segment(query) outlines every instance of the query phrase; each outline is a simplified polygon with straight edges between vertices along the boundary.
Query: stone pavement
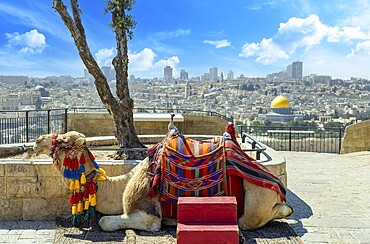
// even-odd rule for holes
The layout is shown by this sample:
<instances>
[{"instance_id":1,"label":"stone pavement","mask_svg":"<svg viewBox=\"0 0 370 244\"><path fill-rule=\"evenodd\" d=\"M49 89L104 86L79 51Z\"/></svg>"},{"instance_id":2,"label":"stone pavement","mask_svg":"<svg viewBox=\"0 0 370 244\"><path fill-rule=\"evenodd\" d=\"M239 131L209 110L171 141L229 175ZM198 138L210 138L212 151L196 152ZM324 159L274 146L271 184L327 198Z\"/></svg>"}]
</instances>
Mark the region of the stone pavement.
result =
<instances>
[{"instance_id":1,"label":"stone pavement","mask_svg":"<svg viewBox=\"0 0 370 244\"><path fill-rule=\"evenodd\" d=\"M0 221L0 243L25 243L23 244L32 243L53 243L55 238L56 230L56 226L55 221Z\"/></svg>"},{"instance_id":2,"label":"stone pavement","mask_svg":"<svg viewBox=\"0 0 370 244\"><path fill-rule=\"evenodd\" d=\"M286 220L305 243L370 243L370 152L364 152L341 155L319 153L297 152L281 152L287 159L288 184L289 188L287 196L288 202L295 209L295 213ZM110 233L104 233L96 227L89 231L73 228L68 228L69 223L62 225L54 221L6 221L0 223L0 243L72 243L111 242L140 243L175 243L175 227L169 227L154 235L148 232L138 231L121 231ZM276 221L255 232L242 231L245 243L300 243L295 234L285 222Z\"/></svg>"},{"instance_id":3,"label":"stone pavement","mask_svg":"<svg viewBox=\"0 0 370 244\"><path fill-rule=\"evenodd\" d=\"M287 219L287 220L305 243L370 243L370 151L340 155L320 153L294 152L281 152L285 155L287 163L288 187L289 189L287 198L289 203L295 208L295 213Z\"/></svg>"}]
</instances>

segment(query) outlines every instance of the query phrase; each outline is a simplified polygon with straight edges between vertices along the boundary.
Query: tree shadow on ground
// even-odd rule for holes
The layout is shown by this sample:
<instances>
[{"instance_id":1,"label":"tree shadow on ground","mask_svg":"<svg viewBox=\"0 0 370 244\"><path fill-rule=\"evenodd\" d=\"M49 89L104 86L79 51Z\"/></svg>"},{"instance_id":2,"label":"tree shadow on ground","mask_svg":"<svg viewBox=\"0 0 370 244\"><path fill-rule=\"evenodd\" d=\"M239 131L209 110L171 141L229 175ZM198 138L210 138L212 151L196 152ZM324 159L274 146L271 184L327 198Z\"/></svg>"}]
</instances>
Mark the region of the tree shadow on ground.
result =
<instances>
[{"instance_id":1,"label":"tree shadow on ground","mask_svg":"<svg viewBox=\"0 0 370 244\"><path fill-rule=\"evenodd\" d=\"M294 211L294 213L290 216L286 218L293 228L297 234L301 237L306 233L307 233L307 231L303 226L301 219L309 218L309 217L313 215L313 212L310 206L307 204L300 198L294 193L288 189L287 190L287 204L288 204L293 207Z\"/></svg>"}]
</instances>

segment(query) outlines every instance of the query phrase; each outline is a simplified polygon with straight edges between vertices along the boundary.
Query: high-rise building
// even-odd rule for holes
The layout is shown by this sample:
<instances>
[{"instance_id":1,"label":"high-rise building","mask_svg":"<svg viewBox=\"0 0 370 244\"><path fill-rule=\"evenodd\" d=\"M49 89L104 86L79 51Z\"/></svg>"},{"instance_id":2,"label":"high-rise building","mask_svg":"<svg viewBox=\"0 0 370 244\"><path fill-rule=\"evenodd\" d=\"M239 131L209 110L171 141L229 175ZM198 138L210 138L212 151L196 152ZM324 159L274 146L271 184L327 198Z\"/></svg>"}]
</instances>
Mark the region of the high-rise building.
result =
<instances>
[{"instance_id":1,"label":"high-rise building","mask_svg":"<svg viewBox=\"0 0 370 244\"><path fill-rule=\"evenodd\" d=\"M286 77L289 78L293 78L293 71L292 66L293 68L292 64L291 64L287 66L286 71ZM283 76L282 78L284 78Z\"/></svg>"},{"instance_id":2,"label":"high-rise building","mask_svg":"<svg viewBox=\"0 0 370 244\"><path fill-rule=\"evenodd\" d=\"M227 75L227 80L232 81L230 80L234 80L234 72L231 70L230 69Z\"/></svg>"},{"instance_id":3,"label":"high-rise building","mask_svg":"<svg viewBox=\"0 0 370 244\"><path fill-rule=\"evenodd\" d=\"M180 81L186 81L190 78L188 78L188 73L184 70L186 69L181 69L180 74Z\"/></svg>"},{"instance_id":4,"label":"high-rise building","mask_svg":"<svg viewBox=\"0 0 370 244\"><path fill-rule=\"evenodd\" d=\"M102 66L101 69L108 82L112 80L111 77L111 67L107 66Z\"/></svg>"},{"instance_id":5,"label":"high-rise building","mask_svg":"<svg viewBox=\"0 0 370 244\"><path fill-rule=\"evenodd\" d=\"M214 68L210 68L210 73L209 71L210 77L209 76L210 80L211 81L217 81L218 77L218 68L216 67L212 67Z\"/></svg>"},{"instance_id":6,"label":"high-rise building","mask_svg":"<svg viewBox=\"0 0 370 244\"><path fill-rule=\"evenodd\" d=\"M201 81L204 82L209 81L210 80L210 76L209 73L203 73L205 74L201 75Z\"/></svg>"},{"instance_id":7,"label":"high-rise building","mask_svg":"<svg viewBox=\"0 0 370 244\"><path fill-rule=\"evenodd\" d=\"M171 82L173 80L172 67L168 66L167 65L164 69L164 81L169 82Z\"/></svg>"},{"instance_id":8,"label":"high-rise building","mask_svg":"<svg viewBox=\"0 0 370 244\"><path fill-rule=\"evenodd\" d=\"M135 75L131 74L133 75L130 75L129 80L131 83L136 81Z\"/></svg>"},{"instance_id":9,"label":"high-rise building","mask_svg":"<svg viewBox=\"0 0 370 244\"><path fill-rule=\"evenodd\" d=\"M303 68L303 63L300 61L296 61L292 63L292 78L296 79L297 80L302 80Z\"/></svg>"},{"instance_id":10,"label":"high-rise building","mask_svg":"<svg viewBox=\"0 0 370 244\"><path fill-rule=\"evenodd\" d=\"M185 99L188 99L190 97L191 93L191 87L189 82L188 80L185 86Z\"/></svg>"},{"instance_id":11,"label":"high-rise building","mask_svg":"<svg viewBox=\"0 0 370 244\"><path fill-rule=\"evenodd\" d=\"M94 79L92 75L91 75L87 69L84 69L84 79L89 81L93 81Z\"/></svg>"}]
</instances>

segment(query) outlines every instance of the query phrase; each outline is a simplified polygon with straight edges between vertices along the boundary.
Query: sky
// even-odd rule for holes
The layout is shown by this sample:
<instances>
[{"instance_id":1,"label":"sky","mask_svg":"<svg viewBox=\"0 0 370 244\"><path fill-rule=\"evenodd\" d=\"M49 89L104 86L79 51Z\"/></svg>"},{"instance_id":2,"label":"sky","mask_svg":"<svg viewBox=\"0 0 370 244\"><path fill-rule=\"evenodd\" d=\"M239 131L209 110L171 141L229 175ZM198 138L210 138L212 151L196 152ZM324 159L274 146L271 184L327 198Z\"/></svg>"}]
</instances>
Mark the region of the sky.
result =
<instances>
[{"instance_id":1,"label":"sky","mask_svg":"<svg viewBox=\"0 0 370 244\"><path fill-rule=\"evenodd\" d=\"M133 38L129 43L129 73L142 78L163 77L163 68L168 65L174 68L174 76L178 77L181 69L185 69L191 77L198 76L209 71L210 67L218 67L219 73L223 72L225 77L230 69L237 75L243 74L248 77L264 77L269 73L285 70L287 65L295 61L303 61L303 75L315 74L332 76L333 78L348 79L355 77L370 79L370 0L234 0L230 1L220 0L153 0L147 1L137 0L130 12L137 22ZM53 0L0 0L0 75L26 75L32 77L68 75L79 77L83 76L84 67L70 34L57 12L52 9ZM99 0L79 0L82 18L91 52L101 66L109 66L115 54L115 35L109 26L111 14L104 14L105 1ZM64 2L69 7L69 1Z\"/></svg>"}]
</instances>

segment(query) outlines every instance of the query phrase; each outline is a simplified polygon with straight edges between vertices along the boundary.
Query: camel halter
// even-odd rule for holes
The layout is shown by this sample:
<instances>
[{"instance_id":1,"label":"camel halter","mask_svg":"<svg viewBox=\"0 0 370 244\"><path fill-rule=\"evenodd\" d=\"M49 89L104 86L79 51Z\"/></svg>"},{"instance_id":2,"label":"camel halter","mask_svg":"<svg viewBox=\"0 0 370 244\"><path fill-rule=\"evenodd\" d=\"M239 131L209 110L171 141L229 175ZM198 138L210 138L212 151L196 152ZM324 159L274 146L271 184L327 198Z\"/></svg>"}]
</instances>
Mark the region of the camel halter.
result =
<instances>
[{"instance_id":1,"label":"camel halter","mask_svg":"<svg viewBox=\"0 0 370 244\"><path fill-rule=\"evenodd\" d=\"M71 204L72 222L73 226L76 226L81 223L89 220L90 218L95 216L96 196L98 185L91 176L89 181L86 178L86 168L85 170L86 159L84 153L85 148L88 152L88 156L93 163L95 168L101 175L97 177L96 181L101 181L106 180L106 172L97 164L93 155L88 149L86 145L61 147L58 147L56 143L57 134L52 134L52 145L51 145L54 164L58 165L58 156L61 150L65 155L62 166L63 168L63 177L70 180L69 188L72 193L68 203ZM79 158L78 156L81 151L81 155Z\"/></svg>"}]
</instances>

